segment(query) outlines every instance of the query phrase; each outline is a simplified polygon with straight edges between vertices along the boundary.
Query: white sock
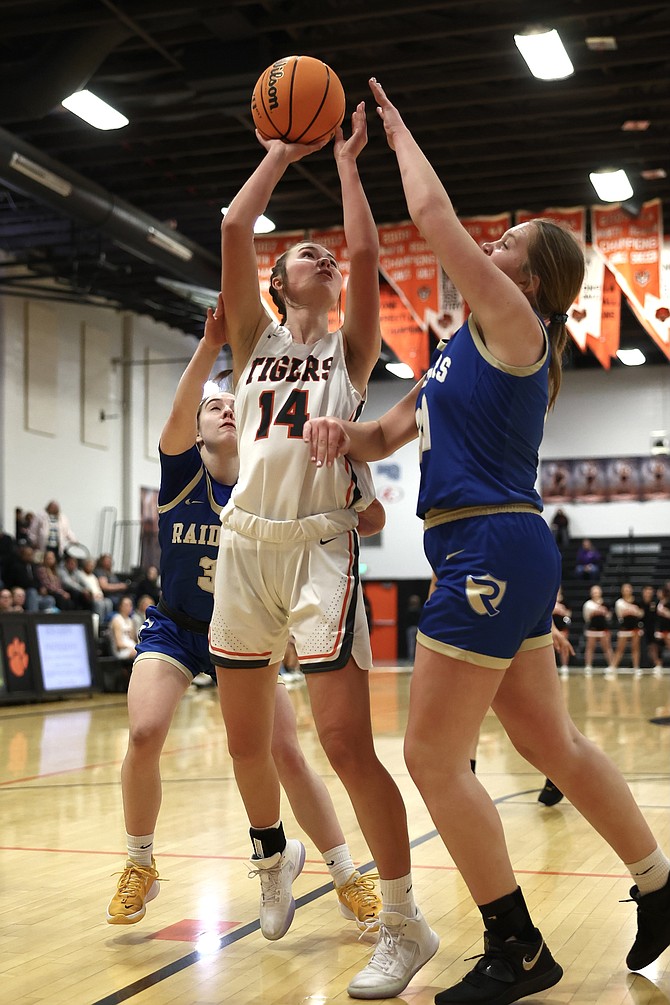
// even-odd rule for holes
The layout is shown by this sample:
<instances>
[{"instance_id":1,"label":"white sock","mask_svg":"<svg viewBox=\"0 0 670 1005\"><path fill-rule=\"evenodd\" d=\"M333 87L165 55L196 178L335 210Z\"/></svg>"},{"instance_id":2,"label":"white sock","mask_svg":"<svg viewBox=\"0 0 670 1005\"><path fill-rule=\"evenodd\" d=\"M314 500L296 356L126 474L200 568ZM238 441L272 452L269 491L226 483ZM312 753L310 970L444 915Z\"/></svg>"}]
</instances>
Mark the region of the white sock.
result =
<instances>
[{"instance_id":1,"label":"white sock","mask_svg":"<svg viewBox=\"0 0 670 1005\"><path fill-rule=\"evenodd\" d=\"M409 918L414 918L417 913L413 891L412 877L410 873L406 876L391 880L380 879L380 889L384 911L399 913Z\"/></svg>"},{"instance_id":2,"label":"white sock","mask_svg":"<svg viewBox=\"0 0 670 1005\"><path fill-rule=\"evenodd\" d=\"M154 833L140 836L126 834L127 840L128 858L139 865L146 866L151 866L152 862L154 837Z\"/></svg>"},{"instance_id":3,"label":"white sock","mask_svg":"<svg viewBox=\"0 0 670 1005\"><path fill-rule=\"evenodd\" d=\"M662 889L666 884L670 875L670 862L658 845L654 852L638 862L626 865L639 890L642 895Z\"/></svg>"},{"instance_id":4,"label":"white sock","mask_svg":"<svg viewBox=\"0 0 670 1005\"><path fill-rule=\"evenodd\" d=\"M355 871L355 867L347 844L345 843L327 850L323 853L323 857L334 883L335 887L341 887L347 882Z\"/></svg>"}]
</instances>

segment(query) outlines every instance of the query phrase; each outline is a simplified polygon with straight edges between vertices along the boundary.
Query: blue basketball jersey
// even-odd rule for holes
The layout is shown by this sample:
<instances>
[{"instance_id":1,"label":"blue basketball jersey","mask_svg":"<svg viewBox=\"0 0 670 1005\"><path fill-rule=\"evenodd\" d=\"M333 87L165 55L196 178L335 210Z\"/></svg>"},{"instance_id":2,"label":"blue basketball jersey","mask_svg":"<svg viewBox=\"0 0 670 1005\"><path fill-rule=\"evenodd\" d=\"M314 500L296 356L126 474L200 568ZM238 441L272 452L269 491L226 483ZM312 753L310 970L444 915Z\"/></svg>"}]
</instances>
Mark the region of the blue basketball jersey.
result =
<instances>
[{"instance_id":1,"label":"blue basketball jersey","mask_svg":"<svg viewBox=\"0 0 670 1005\"><path fill-rule=\"evenodd\" d=\"M446 510L525 503L542 510L542 502L535 488L539 451L548 403L548 373L550 354L545 334L545 351L539 362L529 367L512 367L497 361L488 350L471 315L445 346L438 348L433 364L427 373L417 401L417 423L419 430L421 477L417 512L422 519L432 509Z\"/></svg>"},{"instance_id":2,"label":"blue basketball jersey","mask_svg":"<svg viewBox=\"0 0 670 1005\"><path fill-rule=\"evenodd\" d=\"M230 498L232 486L220 484L211 477L203 465L198 449L194 446L180 455L167 455L160 451L161 481L158 500L158 534L161 553L160 566L162 593L166 603L173 610L184 613L197 620L209 623L212 614L214 582L220 532L220 513Z\"/></svg>"}]
</instances>

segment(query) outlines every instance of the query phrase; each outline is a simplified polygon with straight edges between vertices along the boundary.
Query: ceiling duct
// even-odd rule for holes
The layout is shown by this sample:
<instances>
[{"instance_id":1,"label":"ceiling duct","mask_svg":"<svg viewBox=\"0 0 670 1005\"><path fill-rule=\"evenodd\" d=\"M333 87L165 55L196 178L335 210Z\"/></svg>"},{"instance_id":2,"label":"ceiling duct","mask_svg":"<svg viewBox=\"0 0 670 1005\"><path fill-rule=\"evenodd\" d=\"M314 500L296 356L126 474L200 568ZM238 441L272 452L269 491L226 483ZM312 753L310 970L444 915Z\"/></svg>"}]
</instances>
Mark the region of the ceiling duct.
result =
<instances>
[{"instance_id":1,"label":"ceiling duct","mask_svg":"<svg viewBox=\"0 0 670 1005\"><path fill-rule=\"evenodd\" d=\"M133 33L126 25L111 21L103 25L74 31L65 38L59 34L36 54L18 63L6 62L0 70L0 121L7 123L42 118L60 104L65 97L84 86L113 49Z\"/></svg>"},{"instance_id":2,"label":"ceiling duct","mask_svg":"<svg viewBox=\"0 0 670 1005\"><path fill-rule=\"evenodd\" d=\"M66 216L93 227L146 262L157 265L184 280L215 289L220 286L220 262L215 256L166 225L113 195L5 130L0 129L0 177L10 188L39 201Z\"/></svg>"}]
</instances>

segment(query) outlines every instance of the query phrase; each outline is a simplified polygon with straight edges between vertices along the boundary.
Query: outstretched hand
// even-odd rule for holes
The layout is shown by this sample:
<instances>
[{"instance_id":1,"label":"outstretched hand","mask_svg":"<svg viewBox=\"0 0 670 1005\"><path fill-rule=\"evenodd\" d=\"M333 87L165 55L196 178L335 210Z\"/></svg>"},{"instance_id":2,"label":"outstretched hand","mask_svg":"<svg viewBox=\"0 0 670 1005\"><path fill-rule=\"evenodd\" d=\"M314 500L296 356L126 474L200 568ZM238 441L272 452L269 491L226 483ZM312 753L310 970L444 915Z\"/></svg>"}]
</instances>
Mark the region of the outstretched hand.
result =
<instances>
[{"instance_id":1,"label":"outstretched hand","mask_svg":"<svg viewBox=\"0 0 670 1005\"><path fill-rule=\"evenodd\" d=\"M350 447L350 438L337 418L329 417L317 417L306 422L303 431L303 439L308 445L310 449L310 459L318 467L326 466L331 467L337 457L347 453Z\"/></svg>"},{"instance_id":2,"label":"outstretched hand","mask_svg":"<svg viewBox=\"0 0 670 1005\"><path fill-rule=\"evenodd\" d=\"M220 292L218 295L216 308L213 310L211 307L207 309L207 315L204 330L204 339L206 343L214 348L220 347L228 342L226 321L222 295Z\"/></svg>"},{"instance_id":3,"label":"outstretched hand","mask_svg":"<svg viewBox=\"0 0 670 1005\"><path fill-rule=\"evenodd\" d=\"M330 136L311 144L297 143L288 143L279 139L267 139L256 129L256 136L259 142L266 151L279 150L285 158L287 163L292 163L297 161L310 154L322 149L330 140Z\"/></svg>"},{"instance_id":4,"label":"outstretched hand","mask_svg":"<svg viewBox=\"0 0 670 1005\"><path fill-rule=\"evenodd\" d=\"M350 138L345 140L343 131L340 126L336 131L334 145L334 156L337 161L350 157L355 160L366 145L368 140L365 102L361 101L353 113L351 119L352 132Z\"/></svg>"},{"instance_id":5,"label":"outstretched hand","mask_svg":"<svg viewBox=\"0 0 670 1005\"><path fill-rule=\"evenodd\" d=\"M399 112L387 97L382 87L374 77L369 79L369 85L377 105L377 113L381 119L386 133L388 143L391 149L395 149L394 144L394 138L400 130L405 130L406 126Z\"/></svg>"}]
</instances>

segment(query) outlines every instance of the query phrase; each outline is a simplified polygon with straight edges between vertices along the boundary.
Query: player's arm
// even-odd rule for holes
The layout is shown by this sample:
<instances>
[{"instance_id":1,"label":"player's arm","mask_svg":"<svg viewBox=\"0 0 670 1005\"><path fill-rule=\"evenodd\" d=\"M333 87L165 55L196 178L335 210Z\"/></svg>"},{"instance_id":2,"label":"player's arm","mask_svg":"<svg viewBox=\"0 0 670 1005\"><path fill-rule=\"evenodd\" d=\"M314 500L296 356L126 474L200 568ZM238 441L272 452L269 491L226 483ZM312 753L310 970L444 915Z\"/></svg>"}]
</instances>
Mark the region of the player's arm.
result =
<instances>
[{"instance_id":1,"label":"player's arm","mask_svg":"<svg viewBox=\"0 0 670 1005\"><path fill-rule=\"evenodd\" d=\"M254 245L254 224L265 211L275 188L290 164L319 149L326 141L314 145L288 144L278 140L266 140L257 133L259 141L266 151L264 158L233 199L221 225L222 279L221 289L226 306L229 340L233 356L235 380L237 379L268 320L260 295L257 260Z\"/></svg>"},{"instance_id":2,"label":"player's arm","mask_svg":"<svg viewBox=\"0 0 670 1005\"><path fill-rule=\"evenodd\" d=\"M198 407L203 397L203 387L211 372L221 348L227 342L226 324L221 293L215 310L208 308L203 337L200 341L177 386L170 414L162 431L159 444L162 452L169 455L178 455L192 447L196 440L197 426L196 419Z\"/></svg>"},{"instance_id":3,"label":"player's arm","mask_svg":"<svg viewBox=\"0 0 670 1005\"><path fill-rule=\"evenodd\" d=\"M342 328L345 341L347 368L353 384L363 394L381 349L379 281L378 263L379 251L378 231L358 172L357 158L367 143L367 128L364 102L360 102L352 116L352 134L346 141L341 128L336 132L334 151L342 192L344 233L350 261L350 273L347 287L345 316Z\"/></svg>"},{"instance_id":4,"label":"player's arm","mask_svg":"<svg viewBox=\"0 0 670 1005\"><path fill-rule=\"evenodd\" d=\"M354 460L367 461L383 459L418 436L415 416L417 398L422 382L418 382L409 394L379 419L368 422L352 422L330 417L320 417L309 420L304 426L303 439L309 446L311 460L319 467L332 465L336 458L345 454Z\"/></svg>"}]
</instances>

